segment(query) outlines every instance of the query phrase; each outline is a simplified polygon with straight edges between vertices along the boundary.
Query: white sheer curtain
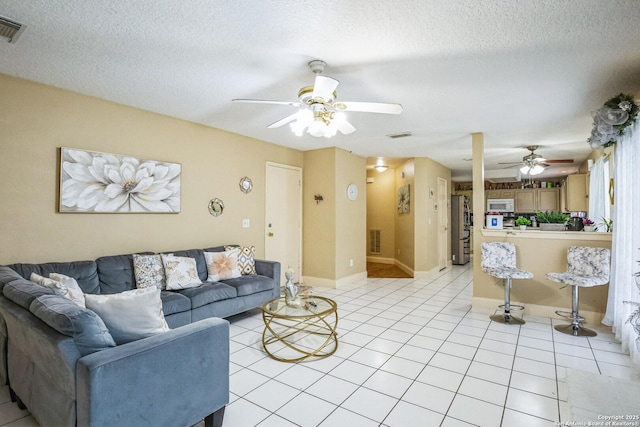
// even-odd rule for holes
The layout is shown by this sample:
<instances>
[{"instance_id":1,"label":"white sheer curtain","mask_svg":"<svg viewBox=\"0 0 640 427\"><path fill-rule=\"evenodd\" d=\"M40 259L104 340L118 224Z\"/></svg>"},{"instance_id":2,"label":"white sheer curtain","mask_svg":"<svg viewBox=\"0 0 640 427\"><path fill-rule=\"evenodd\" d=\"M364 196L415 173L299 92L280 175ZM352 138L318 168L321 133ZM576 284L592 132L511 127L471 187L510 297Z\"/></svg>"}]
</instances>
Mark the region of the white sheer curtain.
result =
<instances>
[{"instance_id":1,"label":"white sheer curtain","mask_svg":"<svg viewBox=\"0 0 640 427\"><path fill-rule=\"evenodd\" d=\"M605 201L608 196L605 187L605 176L604 169L605 165L604 156L600 156L593 165L590 172L589 205L588 217L596 224L602 223L602 218L609 218L609 214L606 210L606 205ZM600 231L604 231L604 227L598 227Z\"/></svg>"},{"instance_id":2,"label":"white sheer curtain","mask_svg":"<svg viewBox=\"0 0 640 427\"><path fill-rule=\"evenodd\" d=\"M615 192L613 222L612 258L611 273L607 309L603 323L612 327L617 339L621 341L623 350L628 350L634 367L640 370L640 338L632 326L627 320L637 307L624 301L640 302L640 291L636 285L634 273L640 270L640 228L637 223L640 210L640 121L638 121L615 146Z\"/></svg>"}]
</instances>

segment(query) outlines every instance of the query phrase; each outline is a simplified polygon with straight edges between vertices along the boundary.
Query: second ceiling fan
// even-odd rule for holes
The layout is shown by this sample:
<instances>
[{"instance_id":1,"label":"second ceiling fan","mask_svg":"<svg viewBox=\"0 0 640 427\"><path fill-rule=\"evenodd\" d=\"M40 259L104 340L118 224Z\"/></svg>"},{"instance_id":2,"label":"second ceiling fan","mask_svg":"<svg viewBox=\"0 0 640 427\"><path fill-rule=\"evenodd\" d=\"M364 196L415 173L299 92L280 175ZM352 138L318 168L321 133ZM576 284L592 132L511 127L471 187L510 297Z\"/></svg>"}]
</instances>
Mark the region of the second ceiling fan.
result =
<instances>
[{"instance_id":1,"label":"second ceiling fan","mask_svg":"<svg viewBox=\"0 0 640 427\"><path fill-rule=\"evenodd\" d=\"M498 164L517 165L521 165L520 170L524 175L536 175L542 173L551 164L573 163L573 159L566 159L552 160L548 159L534 152L540 147L538 145L523 147L530 151L530 154L524 156L521 162L501 162Z\"/></svg>"},{"instance_id":2,"label":"second ceiling fan","mask_svg":"<svg viewBox=\"0 0 640 427\"><path fill-rule=\"evenodd\" d=\"M233 99L234 102L286 105L299 108L297 112L290 115L267 126L269 128L277 128L289 123L292 130L296 135L302 135L305 131L315 137L330 137L339 132L346 135L354 132L356 128L346 120L343 112L364 112L388 114L400 114L404 108L398 103L374 103L370 102L336 101L337 95L336 91L339 81L332 78L320 75L324 70L326 63L320 60L314 60L307 63L311 70L316 76L313 86L304 86L298 91L298 101L283 101L248 99Z\"/></svg>"}]
</instances>

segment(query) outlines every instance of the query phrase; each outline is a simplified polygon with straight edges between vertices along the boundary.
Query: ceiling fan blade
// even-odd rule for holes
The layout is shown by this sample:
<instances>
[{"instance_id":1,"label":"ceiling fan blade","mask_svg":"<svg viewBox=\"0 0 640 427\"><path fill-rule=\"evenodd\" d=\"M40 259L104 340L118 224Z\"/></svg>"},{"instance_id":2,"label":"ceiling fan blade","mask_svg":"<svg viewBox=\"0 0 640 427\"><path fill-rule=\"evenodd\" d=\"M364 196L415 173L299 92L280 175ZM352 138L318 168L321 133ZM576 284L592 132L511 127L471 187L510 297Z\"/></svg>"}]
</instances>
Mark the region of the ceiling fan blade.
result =
<instances>
[{"instance_id":1,"label":"ceiling fan blade","mask_svg":"<svg viewBox=\"0 0 640 427\"><path fill-rule=\"evenodd\" d=\"M298 117L298 112L295 113L275 122L267 126L267 128L271 129L280 127L294 120Z\"/></svg>"},{"instance_id":2,"label":"ceiling fan blade","mask_svg":"<svg viewBox=\"0 0 640 427\"><path fill-rule=\"evenodd\" d=\"M512 165L525 164L521 161L517 162L498 162L498 164L508 165Z\"/></svg>"},{"instance_id":3,"label":"ceiling fan blade","mask_svg":"<svg viewBox=\"0 0 640 427\"><path fill-rule=\"evenodd\" d=\"M338 129L341 133L345 135L350 134L356 131L356 129L352 124L345 120L340 120L336 122L336 125Z\"/></svg>"},{"instance_id":4,"label":"ceiling fan blade","mask_svg":"<svg viewBox=\"0 0 640 427\"><path fill-rule=\"evenodd\" d=\"M291 101L280 101L268 100L246 99L233 99L232 102L251 103L267 104L286 105L296 107L303 107L304 105L299 102Z\"/></svg>"},{"instance_id":5,"label":"ceiling fan blade","mask_svg":"<svg viewBox=\"0 0 640 427\"><path fill-rule=\"evenodd\" d=\"M327 101L334 98L333 93L336 89L339 83L340 82L332 78L319 75L317 75L314 84L313 89L312 98L321 98L325 101Z\"/></svg>"},{"instance_id":6,"label":"ceiling fan blade","mask_svg":"<svg viewBox=\"0 0 640 427\"><path fill-rule=\"evenodd\" d=\"M338 110L356 112L367 112L387 114L400 114L403 110L402 104L392 103L383 103L361 102L338 102L333 105Z\"/></svg>"},{"instance_id":7,"label":"ceiling fan blade","mask_svg":"<svg viewBox=\"0 0 640 427\"><path fill-rule=\"evenodd\" d=\"M572 159L561 159L559 160L547 160L544 162L549 163L572 163L575 161Z\"/></svg>"}]
</instances>

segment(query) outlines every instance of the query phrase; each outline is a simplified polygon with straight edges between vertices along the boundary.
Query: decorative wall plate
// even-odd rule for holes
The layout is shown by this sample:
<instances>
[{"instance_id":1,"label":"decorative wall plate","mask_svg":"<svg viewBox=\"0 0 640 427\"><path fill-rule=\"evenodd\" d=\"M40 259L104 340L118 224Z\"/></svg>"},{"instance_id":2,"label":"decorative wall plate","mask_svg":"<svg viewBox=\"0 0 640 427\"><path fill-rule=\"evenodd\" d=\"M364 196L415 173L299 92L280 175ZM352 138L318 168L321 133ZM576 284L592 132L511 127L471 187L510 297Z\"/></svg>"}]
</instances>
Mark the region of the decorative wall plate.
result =
<instances>
[{"instance_id":1,"label":"decorative wall plate","mask_svg":"<svg viewBox=\"0 0 640 427\"><path fill-rule=\"evenodd\" d=\"M244 177L239 181L239 186L241 191L246 194L251 192L252 190L253 185L252 184L252 180L248 177Z\"/></svg>"},{"instance_id":2,"label":"decorative wall plate","mask_svg":"<svg viewBox=\"0 0 640 427\"><path fill-rule=\"evenodd\" d=\"M208 207L210 214L217 217L218 216L222 214L224 209L224 204L222 200L218 198L215 198L210 200Z\"/></svg>"}]
</instances>

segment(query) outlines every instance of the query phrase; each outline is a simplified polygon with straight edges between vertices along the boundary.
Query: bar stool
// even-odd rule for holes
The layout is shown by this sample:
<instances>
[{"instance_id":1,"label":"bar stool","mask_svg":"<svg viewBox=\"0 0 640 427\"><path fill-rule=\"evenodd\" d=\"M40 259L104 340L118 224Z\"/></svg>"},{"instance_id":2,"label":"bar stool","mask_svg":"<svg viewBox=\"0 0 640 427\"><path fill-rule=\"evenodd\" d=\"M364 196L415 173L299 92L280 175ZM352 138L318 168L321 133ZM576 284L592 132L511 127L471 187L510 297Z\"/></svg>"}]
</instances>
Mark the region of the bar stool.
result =
<instances>
[{"instance_id":1,"label":"bar stool","mask_svg":"<svg viewBox=\"0 0 640 427\"><path fill-rule=\"evenodd\" d=\"M491 320L502 323L509 324L516 324L520 325L526 323L522 319L511 317L511 309L520 310L525 308L520 305L511 305L510 300L510 291L512 284L512 279L532 279L534 275L530 272L516 268L516 249L514 243L498 242L486 242L481 244L481 265L482 271L494 277L505 280L504 287L504 304L499 306L504 310L504 315L496 315L490 316Z\"/></svg>"},{"instance_id":2,"label":"bar stool","mask_svg":"<svg viewBox=\"0 0 640 427\"><path fill-rule=\"evenodd\" d=\"M567 325L559 325L555 326L556 331L575 336L583 336L592 337L598 334L594 331L583 327L582 323L585 319L579 315L579 297L578 293L579 287L591 287L604 285L609 282L610 266L610 250L605 248L571 246L568 248L567 257L567 272L561 273L547 273L546 276L549 280L565 284L561 289L567 286L572 286L572 312L556 311L557 315L567 318L571 320L571 324Z\"/></svg>"}]
</instances>

